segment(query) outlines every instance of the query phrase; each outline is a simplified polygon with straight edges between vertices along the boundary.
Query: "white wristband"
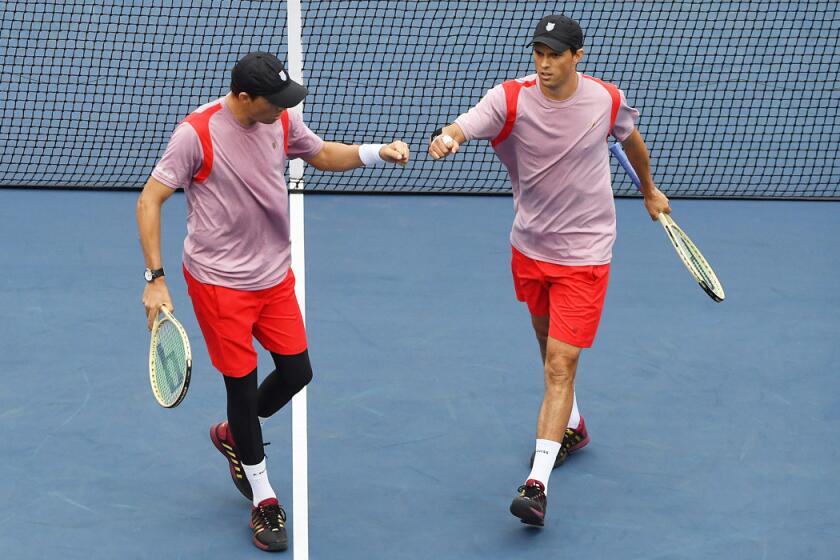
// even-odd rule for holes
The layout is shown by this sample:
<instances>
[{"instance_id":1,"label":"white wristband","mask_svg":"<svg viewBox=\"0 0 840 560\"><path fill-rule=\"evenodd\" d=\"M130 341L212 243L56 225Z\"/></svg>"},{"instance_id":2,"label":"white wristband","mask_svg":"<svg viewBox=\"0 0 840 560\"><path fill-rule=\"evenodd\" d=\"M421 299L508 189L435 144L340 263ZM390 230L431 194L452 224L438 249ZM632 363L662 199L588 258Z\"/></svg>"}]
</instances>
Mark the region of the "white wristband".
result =
<instances>
[{"instance_id":1,"label":"white wristband","mask_svg":"<svg viewBox=\"0 0 840 560\"><path fill-rule=\"evenodd\" d=\"M379 152L386 144L363 144L359 146L359 156L362 162L366 166L371 166L379 164L385 161L380 157Z\"/></svg>"}]
</instances>

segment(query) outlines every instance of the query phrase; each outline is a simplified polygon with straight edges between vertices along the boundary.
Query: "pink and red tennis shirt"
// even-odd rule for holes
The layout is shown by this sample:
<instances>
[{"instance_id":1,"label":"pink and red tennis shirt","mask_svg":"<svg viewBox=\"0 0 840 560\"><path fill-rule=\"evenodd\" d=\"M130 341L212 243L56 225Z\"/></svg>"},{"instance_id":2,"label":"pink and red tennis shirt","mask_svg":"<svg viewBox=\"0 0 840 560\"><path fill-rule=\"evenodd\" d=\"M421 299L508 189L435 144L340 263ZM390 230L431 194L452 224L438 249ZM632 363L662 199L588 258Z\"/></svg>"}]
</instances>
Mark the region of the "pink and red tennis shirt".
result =
<instances>
[{"instance_id":1,"label":"pink and red tennis shirt","mask_svg":"<svg viewBox=\"0 0 840 560\"><path fill-rule=\"evenodd\" d=\"M304 124L298 113L286 111L288 122L288 154L284 149L286 142L283 119L271 125L257 124L247 127L238 122L222 98L201 107L176 128L165 152L152 173L153 178L173 189L185 188L187 203L187 236L184 243L183 262L190 274L203 283L250 291L273 287L284 279L291 263L290 234L287 188L284 176L287 159L314 157L322 148L324 142ZM212 153L212 171L206 174L205 155ZM207 133L213 149L207 151ZM203 115L197 123L194 115ZM205 125L208 133L200 132Z\"/></svg>"},{"instance_id":2,"label":"pink and red tennis shirt","mask_svg":"<svg viewBox=\"0 0 840 560\"><path fill-rule=\"evenodd\" d=\"M639 112L629 106L623 93L613 86L578 73L578 88L571 97L560 102L543 96L536 74L493 87L477 105L455 120L468 140L479 139L492 140L497 156L508 169L512 185L515 214L510 240L516 249L530 258L562 265L596 265L610 262L615 235L615 212L611 182L607 137L609 133L621 142L633 132Z\"/></svg>"},{"instance_id":3,"label":"pink and red tennis shirt","mask_svg":"<svg viewBox=\"0 0 840 560\"><path fill-rule=\"evenodd\" d=\"M577 91L563 102L544 97L534 75L501 84L491 89L477 105L455 120L468 139L493 139L494 149L509 171L513 190L515 215L510 241L520 252L532 258L563 265L589 265L609 263L615 236L615 217L606 136L611 133L621 142L633 131L639 112L627 104L624 94L613 86L579 74ZM296 112L288 112L274 124L241 125L221 99L201 107L175 129L167 147L151 176L170 188L185 188L188 213L183 258L188 271L201 282L245 290L264 289L278 284L286 275L291 261L287 188L284 177L287 159L313 157L323 148L323 140L310 130Z\"/></svg>"}]
</instances>

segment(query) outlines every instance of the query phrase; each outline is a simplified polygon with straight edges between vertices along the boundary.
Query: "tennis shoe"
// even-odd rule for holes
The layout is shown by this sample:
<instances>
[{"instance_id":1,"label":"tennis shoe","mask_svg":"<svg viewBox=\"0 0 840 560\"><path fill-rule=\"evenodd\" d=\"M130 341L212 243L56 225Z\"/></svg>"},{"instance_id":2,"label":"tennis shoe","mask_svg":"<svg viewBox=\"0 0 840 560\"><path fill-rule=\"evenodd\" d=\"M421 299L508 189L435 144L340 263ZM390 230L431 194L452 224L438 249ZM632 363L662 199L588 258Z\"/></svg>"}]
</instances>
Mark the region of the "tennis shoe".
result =
<instances>
[{"instance_id":1,"label":"tennis shoe","mask_svg":"<svg viewBox=\"0 0 840 560\"><path fill-rule=\"evenodd\" d=\"M523 485L518 488L518 494L513 500L510 506L510 512L524 523L535 526L543 526L547 505L547 499L544 485L537 480L529 479Z\"/></svg>"},{"instance_id":2,"label":"tennis shoe","mask_svg":"<svg viewBox=\"0 0 840 560\"><path fill-rule=\"evenodd\" d=\"M276 498L269 498L264 500L257 506L252 506L250 524L253 534L253 544L262 550L274 552L287 550L288 546L288 539L285 525L286 515Z\"/></svg>"},{"instance_id":3,"label":"tennis shoe","mask_svg":"<svg viewBox=\"0 0 840 560\"><path fill-rule=\"evenodd\" d=\"M567 428L560 449L557 454L553 468L556 468L562 465L568 456L578 451L584 447L589 443L590 438L582 415L577 429ZM535 452L533 452L530 458L530 466L533 467Z\"/></svg>"},{"instance_id":4,"label":"tennis shoe","mask_svg":"<svg viewBox=\"0 0 840 560\"><path fill-rule=\"evenodd\" d=\"M230 475L237 489L242 495L250 501L253 499L253 492L247 479L237 452L233 437L227 421L222 422L211 426L210 436L214 446L228 459Z\"/></svg>"}]
</instances>

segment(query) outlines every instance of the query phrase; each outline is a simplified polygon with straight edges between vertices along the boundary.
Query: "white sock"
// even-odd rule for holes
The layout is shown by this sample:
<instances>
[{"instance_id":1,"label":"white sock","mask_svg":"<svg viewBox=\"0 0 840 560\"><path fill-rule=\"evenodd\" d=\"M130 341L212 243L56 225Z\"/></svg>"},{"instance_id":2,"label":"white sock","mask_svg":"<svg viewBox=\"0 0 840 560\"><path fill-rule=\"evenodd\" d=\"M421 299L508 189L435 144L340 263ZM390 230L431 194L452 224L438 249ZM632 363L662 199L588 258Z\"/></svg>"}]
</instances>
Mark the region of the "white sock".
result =
<instances>
[{"instance_id":1,"label":"white sock","mask_svg":"<svg viewBox=\"0 0 840 560\"><path fill-rule=\"evenodd\" d=\"M256 506L262 501L269 498L276 498L276 495L271 486L268 478L266 466L265 456L262 461L256 465L250 465L242 464L242 466L253 493L253 505Z\"/></svg>"},{"instance_id":2,"label":"white sock","mask_svg":"<svg viewBox=\"0 0 840 560\"><path fill-rule=\"evenodd\" d=\"M573 395L573 403L570 417L567 426L572 429L577 430L579 426L581 417L580 416L576 399L576 391Z\"/></svg>"},{"instance_id":3,"label":"white sock","mask_svg":"<svg viewBox=\"0 0 840 560\"><path fill-rule=\"evenodd\" d=\"M549 440L541 439L536 439L535 457L532 469L527 479L537 480L544 485L546 496L548 492L548 481L553 468L556 457L561 447L561 443Z\"/></svg>"}]
</instances>

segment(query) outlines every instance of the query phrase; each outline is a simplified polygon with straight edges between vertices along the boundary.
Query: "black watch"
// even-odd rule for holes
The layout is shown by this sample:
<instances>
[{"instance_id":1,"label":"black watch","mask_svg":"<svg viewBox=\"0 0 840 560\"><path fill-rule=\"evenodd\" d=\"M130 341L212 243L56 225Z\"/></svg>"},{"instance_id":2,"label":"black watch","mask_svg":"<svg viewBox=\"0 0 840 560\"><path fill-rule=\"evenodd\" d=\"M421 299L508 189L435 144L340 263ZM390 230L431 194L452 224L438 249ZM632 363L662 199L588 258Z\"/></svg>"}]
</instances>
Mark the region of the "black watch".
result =
<instances>
[{"instance_id":1,"label":"black watch","mask_svg":"<svg viewBox=\"0 0 840 560\"><path fill-rule=\"evenodd\" d=\"M147 283L151 283L157 278L164 276L164 269L160 268L152 270L153 269L146 268L144 273L144 277Z\"/></svg>"}]
</instances>

